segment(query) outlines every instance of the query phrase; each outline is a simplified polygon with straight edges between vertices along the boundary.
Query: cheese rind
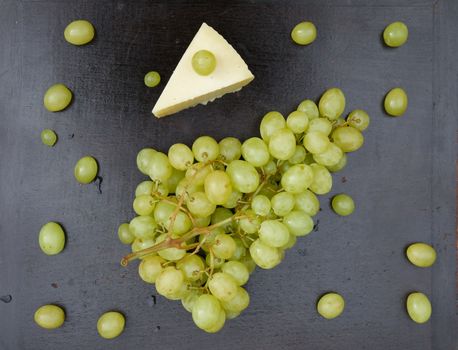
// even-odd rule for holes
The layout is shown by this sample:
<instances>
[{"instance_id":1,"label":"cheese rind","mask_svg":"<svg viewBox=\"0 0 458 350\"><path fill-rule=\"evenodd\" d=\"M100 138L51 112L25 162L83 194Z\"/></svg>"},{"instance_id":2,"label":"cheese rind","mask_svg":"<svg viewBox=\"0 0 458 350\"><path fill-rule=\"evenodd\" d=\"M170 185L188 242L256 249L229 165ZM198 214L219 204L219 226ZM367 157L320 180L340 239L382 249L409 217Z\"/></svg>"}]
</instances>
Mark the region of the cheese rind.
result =
<instances>
[{"instance_id":1,"label":"cheese rind","mask_svg":"<svg viewBox=\"0 0 458 350\"><path fill-rule=\"evenodd\" d=\"M203 23L180 60L177 66L153 109L153 114L158 118L173 114L187 108L192 107L200 103L204 104L222 96L227 93L238 91L254 79L253 75L249 70L247 65L233 47L218 33L212 28L205 23ZM217 63L214 71L209 76L202 76L195 72L192 66L192 56L198 51L204 49L209 50L215 55Z\"/></svg>"}]
</instances>

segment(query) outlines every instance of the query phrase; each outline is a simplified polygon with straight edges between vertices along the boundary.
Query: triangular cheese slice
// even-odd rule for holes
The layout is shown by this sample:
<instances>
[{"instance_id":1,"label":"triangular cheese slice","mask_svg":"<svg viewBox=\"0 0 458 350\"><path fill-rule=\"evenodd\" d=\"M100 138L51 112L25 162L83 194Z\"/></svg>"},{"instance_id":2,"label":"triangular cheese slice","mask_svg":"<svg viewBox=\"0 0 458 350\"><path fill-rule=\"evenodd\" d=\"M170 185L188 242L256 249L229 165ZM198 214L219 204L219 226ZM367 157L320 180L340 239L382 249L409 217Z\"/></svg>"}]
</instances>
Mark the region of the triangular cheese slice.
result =
<instances>
[{"instance_id":1,"label":"triangular cheese slice","mask_svg":"<svg viewBox=\"0 0 458 350\"><path fill-rule=\"evenodd\" d=\"M249 70L247 65L233 47L216 31L205 23L203 23L179 62L162 93L153 109L153 114L157 117L163 117L180 111L187 108L192 107L200 103L205 104L228 93L237 91L254 79L253 75ZM211 51L215 56L217 62L215 70L210 74L206 76L201 76L194 71L192 65L192 57L198 51L203 49Z\"/></svg>"}]
</instances>

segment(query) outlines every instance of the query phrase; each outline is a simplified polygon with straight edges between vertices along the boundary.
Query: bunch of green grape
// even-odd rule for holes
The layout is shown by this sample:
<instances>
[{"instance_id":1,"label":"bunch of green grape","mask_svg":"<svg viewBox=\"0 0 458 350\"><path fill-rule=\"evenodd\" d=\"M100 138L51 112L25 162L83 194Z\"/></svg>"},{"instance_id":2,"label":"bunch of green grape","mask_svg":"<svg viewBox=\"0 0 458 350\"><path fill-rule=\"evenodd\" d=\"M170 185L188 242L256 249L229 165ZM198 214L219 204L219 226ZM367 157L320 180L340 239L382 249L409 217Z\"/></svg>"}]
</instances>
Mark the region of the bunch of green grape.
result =
<instances>
[{"instance_id":1,"label":"bunch of green grape","mask_svg":"<svg viewBox=\"0 0 458 350\"><path fill-rule=\"evenodd\" d=\"M328 193L332 186L331 172L340 171L347 162L346 153L355 151L363 145L362 131L369 125L369 116L362 110L353 111L346 120L341 118L345 108L345 96L339 88L326 90L317 106L312 100L305 100L286 119L278 112L268 112L260 123L260 137L253 137L241 143L237 138L229 137L218 142L208 135L196 138L191 148L181 143L172 145L166 154L150 148L141 149L137 157L138 170L151 178L137 185L133 207L138 216L119 227L118 234L121 242L131 245L132 252L121 261L123 265L140 257L139 276L147 283L155 284L158 294L172 300L180 300L199 328L211 333L219 331L228 319L234 318L249 306L250 298L245 286L256 266L269 270L281 262L287 250L294 246L298 237L305 236L312 232L314 225L312 217L319 211L320 205L317 196Z\"/></svg>"}]
</instances>

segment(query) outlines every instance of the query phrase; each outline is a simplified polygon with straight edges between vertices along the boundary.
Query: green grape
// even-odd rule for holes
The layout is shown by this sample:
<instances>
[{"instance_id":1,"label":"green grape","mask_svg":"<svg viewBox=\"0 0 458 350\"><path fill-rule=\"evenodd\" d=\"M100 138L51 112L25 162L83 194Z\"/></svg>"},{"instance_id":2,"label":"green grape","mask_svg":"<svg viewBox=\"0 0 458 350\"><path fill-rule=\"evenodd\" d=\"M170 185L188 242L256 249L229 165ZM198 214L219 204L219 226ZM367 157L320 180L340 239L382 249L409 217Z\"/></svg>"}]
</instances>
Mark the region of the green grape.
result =
<instances>
[{"instance_id":1,"label":"green grape","mask_svg":"<svg viewBox=\"0 0 458 350\"><path fill-rule=\"evenodd\" d=\"M185 285L185 281L183 272L173 266L167 266L160 272L156 279L155 284L157 292L161 295L169 299L174 299L183 294L183 288Z\"/></svg>"},{"instance_id":2,"label":"green grape","mask_svg":"<svg viewBox=\"0 0 458 350\"><path fill-rule=\"evenodd\" d=\"M167 155L161 152L155 152L151 157L151 159L148 170L148 174L151 180L155 181L166 182L171 176L173 172L173 169L168 159Z\"/></svg>"},{"instance_id":3,"label":"green grape","mask_svg":"<svg viewBox=\"0 0 458 350\"><path fill-rule=\"evenodd\" d=\"M132 244L135 238L135 237L131 232L129 227L129 223L123 223L119 226L118 231L118 237L120 241L124 244Z\"/></svg>"},{"instance_id":4,"label":"green grape","mask_svg":"<svg viewBox=\"0 0 458 350\"><path fill-rule=\"evenodd\" d=\"M312 232L314 225L312 218L308 214L303 211L299 210L295 210L287 214L283 219L283 223L288 229L291 234L295 236L304 236Z\"/></svg>"},{"instance_id":5,"label":"green grape","mask_svg":"<svg viewBox=\"0 0 458 350\"><path fill-rule=\"evenodd\" d=\"M226 314L224 310L222 309L221 309L219 314L217 322L211 327L205 330L208 333L215 333L222 329L224 326L226 319Z\"/></svg>"},{"instance_id":6,"label":"green grape","mask_svg":"<svg viewBox=\"0 0 458 350\"><path fill-rule=\"evenodd\" d=\"M261 139L257 137L252 137L244 142L241 148L242 154L244 159L256 167L261 167L265 165L269 162L270 158L269 150L265 142Z\"/></svg>"},{"instance_id":7,"label":"green grape","mask_svg":"<svg viewBox=\"0 0 458 350\"><path fill-rule=\"evenodd\" d=\"M332 136L334 143L337 146L344 152L352 152L357 150L363 145L364 139L363 134L357 129L350 126L346 127L342 127L338 128L333 131Z\"/></svg>"},{"instance_id":8,"label":"green grape","mask_svg":"<svg viewBox=\"0 0 458 350\"><path fill-rule=\"evenodd\" d=\"M54 112L61 111L68 107L72 99L72 93L65 85L61 84L56 84L49 87L44 96L43 102L45 107L48 111Z\"/></svg>"},{"instance_id":9,"label":"green grape","mask_svg":"<svg viewBox=\"0 0 458 350\"><path fill-rule=\"evenodd\" d=\"M234 312L239 313L246 309L249 305L250 299L248 292L243 288L238 286L236 294L231 300L227 301L222 301L221 304L225 311L228 312Z\"/></svg>"},{"instance_id":10,"label":"green grape","mask_svg":"<svg viewBox=\"0 0 458 350\"><path fill-rule=\"evenodd\" d=\"M317 304L317 310L319 314L323 317L327 319L332 319L338 317L344 310L345 304L344 300L342 296L336 293L327 293L320 298Z\"/></svg>"},{"instance_id":11,"label":"green grape","mask_svg":"<svg viewBox=\"0 0 458 350\"><path fill-rule=\"evenodd\" d=\"M168 155L169 161L172 166L173 167L178 170L184 171L188 169L194 162L194 155L191 149L185 144L178 143L173 145L169 148Z\"/></svg>"},{"instance_id":12,"label":"green grape","mask_svg":"<svg viewBox=\"0 0 458 350\"><path fill-rule=\"evenodd\" d=\"M232 137L228 137L223 139L219 142L219 144L220 154L223 161L228 162L228 163L234 160L238 160L241 156L241 142L236 138Z\"/></svg>"},{"instance_id":13,"label":"green grape","mask_svg":"<svg viewBox=\"0 0 458 350\"><path fill-rule=\"evenodd\" d=\"M343 153L341 158L338 163L332 166L327 166L328 170L332 172L337 172L341 170L346 166L347 162L347 155L344 153Z\"/></svg>"},{"instance_id":14,"label":"green grape","mask_svg":"<svg viewBox=\"0 0 458 350\"><path fill-rule=\"evenodd\" d=\"M199 50L193 55L192 60L192 66L195 72L200 75L206 76L212 73L216 69L217 61L215 55L211 52L207 50Z\"/></svg>"},{"instance_id":15,"label":"green grape","mask_svg":"<svg viewBox=\"0 0 458 350\"><path fill-rule=\"evenodd\" d=\"M241 229L245 232L250 234L255 233L258 231L261 224L261 221L255 214L252 210L249 209L244 212L247 217L240 220L239 221L239 225Z\"/></svg>"},{"instance_id":16,"label":"green grape","mask_svg":"<svg viewBox=\"0 0 458 350\"><path fill-rule=\"evenodd\" d=\"M58 306L54 305L43 305L37 309L34 315L34 320L36 324L43 328L48 329L54 329L58 328L62 326L65 320L65 314L62 308Z\"/></svg>"},{"instance_id":17,"label":"green grape","mask_svg":"<svg viewBox=\"0 0 458 350\"><path fill-rule=\"evenodd\" d=\"M225 208L217 207L211 218L211 224L213 225L225 220L233 216L233 214L231 210ZM228 223L220 227L224 230L225 230L229 229L232 224L233 223Z\"/></svg>"},{"instance_id":18,"label":"green grape","mask_svg":"<svg viewBox=\"0 0 458 350\"><path fill-rule=\"evenodd\" d=\"M322 195L327 193L331 190L332 186L332 177L328 170L324 166L317 164L313 164L309 166L311 166L314 174L312 183L309 187L311 191L312 191L316 194Z\"/></svg>"},{"instance_id":19,"label":"green grape","mask_svg":"<svg viewBox=\"0 0 458 350\"><path fill-rule=\"evenodd\" d=\"M383 36L385 44L390 47L399 47L403 45L407 41L408 37L408 27L402 22L393 22L386 27L383 33Z\"/></svg>"},{"instance_id":20,"label":"green grape","mask_svg":"<svg viewBox=\"0 0 458 350\"><path fill-rule=\"evenodd\" d=\"M186 250L173 247L169 248L163 249L158 252L158 255L163 258L169 261L177 261L181 259L186 255ZM167 237L167 233L162 233L164 234L159 235L156 240L156 244L163 242Z\"/></svg>"},{"instance_id":21,"label":"green grape","mask_svg":"<svg viewBox=\"0 0 458 350\"><path fill-rule=\"evenodd\" d=\"M238 286L242 286L247 283L247 282L249 278L249 272L246 266L242 263L238 261L228 261L223 264L221 268L221 271L226 274L230 275L235 281Z\"/></svg>"},{"instance_id":22,"label":"green grape","mask_svg":"<svg viewBox=\"0 0 458 350\"><path fill-rule=\"evenodd\" d=\"M214 269L218 269L222 267L225 262L225 259L219 258L214 256L213 259L213 264ZM209 267L210 266L212 265L211 259L211 255L209 253L206 257L206 263Z\"/></svg>"},{"instance_id":23,"label":"green grape","mask_svg":"<svg viewBox=\"0 0 458 350\"><path fill-rule=\"evenodd\" d=\"M173 169L172 174L168 179L167 182L167 192L166 196L169 193L176 193L176 189L180 181L185 178L185 172L176 170L177 169ZM165 185L165 183L161 183L158 185Z\"/></svg>"},{"instance_id":24,"label":"green grape","mask_svg":"<svg viewBox=\"0 0 458 350\"><path fill-rule=\"evenodd\" d=\"M333 122L332 124L333 130L339 127L344 126L345 126L347 122L346 121L346 120L341 117L340 117L334 121Z\"/></svg>"},{"instance_id":25,"label":"green grape","mask_svg":"<svg viewBox=\"0 0 458 350\"><path fill-rule=\"evenodd\" d=\"M258 173L253 165L246 161L238 160L233 161L227 166L226 171L230 178L233 187L240 192L245 193L250 193L255 191L259 185L260 179L259 173Z\"/></svg>"},{"instance_id":26,"label":"green grape","mask_svg":"<svg viewBox=\"0 0 458 350\"><path fill-rule=\"evenodd\" d=\"M141 173L148 175L149 170L151 162L152 162L152 157L157 151L151 148L144 148L138 152L136 160L137 166Z\"/></svg>"},{"instance_id":27,"label":"green grape","mask_svg":"<svg viewBox=\"0 0 458 350\"><path fill-rule=\"evenodd\" d=\"M329 139L327 135L321 132L317 131L310 131L305 134L303 142L304 147L310 152L314 154L317 153L321 153L326 151L330 144L330 143Z\"/></svg>"},{"instance_id":28,"label":"green grape","mask_svg":"<svg viewBox=\"0 0 458 350\"><path fill-rule=\"evenodd\" d=\"M309 165L313 164L314 162L315 164L315 160L313 158L313 154L311 153L307 153L304 160L304 164Z\"/></svg>"},{"instance_id":29,"label":"green grape","mask_svg":"<svg viewBox=\"0 0 458 350\"><path fill-rule=\"evenodd\" d=\"M266 165L262 167L263 172L267 175L274 175L277 171L277 167L276 162L271 159Z\"/></svg>"},{"instance_id":30,"label":"green grape","mask_svg":"<svg viewBox=\"0 0 458 350\"><path fill-rule=\"evenodd\" d=\"M125 325L125 318L120 312L111 311L103 314L98 320L97 324L97 328L99 335L103 338L108 339L112 339L117 337L123 332Z\"/></svg>"},{"instance_id":31,"label":"green grape","mask_svg":"<svg viewBox=\"0 0 458 350\"><path fill-rule=\"evenodd\" d=\"M415 322L421 324L427 322L430 318L432 311L431 303L428 298L425 294L418 292L409 294L407 298L407 302L406 304L408 313L411 319Z\"/></svg>"},{"instance_id":32,"label":"green grape","mask_svg":"<svg viewBox=\"0 0 458 350\"><path fill-rule=\"evenodd\" d=\"M132 253L133 252L137 252L144 249L149 248L155 245L156 241L152 238L143 239L139 238L136 238L133 242L131 246ZM155 253L151 253L153 254L148 254L148 256L155 255L157 254Z\"/></svg>"},{"instance_id":33,"label":"green grape","mask_svg":"<svg viewBox=\"0 0 458 350\"><path fill-rule=\"evenodd\" d=\"M95 30L93 26L89 21L85 20L76 20L67 25L64 31L65 40L71 44L76 45L84 45L92 41L95 35Z\"/></svg>"},{"instance_id":34,"label":"green grape","mask_svg":"<svg viewBox=\"0 0 458 350\"><path fill-rule=\"evenodd\" d=\"M250 274L255 270L257 265L256 264L252 258L251 255L252 254L248 251L246 255L240 258L240 262L242 262L247 268Z\"/></svg>"},{"instance_id":35,"label":"green grape","mask_svg":"<svg viewBox=\"0 0 458 350\"><path fill-rule=\"evenodd\" d=\"M281 247L280 248L284 250L292 248L296 243L297 241L297 237L295 235L291 234L289 235L289 239L287 243Z\"/></svg>"},{"instance_id":36,"label":"green grape","mask_svg":"<svg viewBox=\"0 0 458 350\"><path fill-rule=\"evenodd\" d=\"M282 114L276 111L271 111L266 114L263 118L260 124L260 133L263 140L267 143L269 142L271 137L277 130L285 128L286 122Z\"/></svg>"},{"instance_id":37,"label":"green grape","mask_svg":"<svg viewBox=\"0 0 458 350\"><path fill-rule=\"evenodd\" d=\"M268 146L270 154L275 158L281 160L286 160L293 156L296 148L296 139L293 132L289 128L285 128L275 131L270 137L269 142L269 146Z\"/></svg>"},{"instance_id":38,"label":"green grape","mask_svg":"<svg viewBox=\"0 0 458 350\"><path fill-rule=\"evenodd\" d=\"M155 87L160 84L161 78L160 74L156 71L149 71L144 77L144 84L148 87L153 88L151 87Z\"/></svg>"},{"instance_id":39,"label":"green grape","mask_svg":"<svg viewBox=\"0 0 458 350\"><path fill-rule=\"evenodd\" d=\"M66 239L65 234L62 228L58 223L52 222L48 222L47 224L43 225L39 233L39 245L41 249L45 254L50 255L55 255L61 252L64 248Z\"/></svg>"},{"instance_id":40,"label":"green grape","mask_svg":"<svg viewBox=\"0 0 458 350\"><path fill-rule=\"evenodd\" d=\"M253 210L256 215L264 216L268 215L271 209L271 203L268 197L264 195L258 195L254 197L252 201L251 206Z\"/></svg>"},{"instance_id":41,"label":"green grape","mask_svg":"<svg viewBox=\"0 0 458 350\"><path fill-rule=\"evenodd\" d=\"M258 193L258 194L263 195L269 198L270 199L276 194L279 189L279 187L277 183L272 179L264 185Z\"/></svg>"},{"instance_id":42,"label":"green grape","mask_svg":"<svg viewBox=\"0 0 458 350\"><path fill-rule=\"evenodd\" d=\"M211 166L204 163L194 163L186 172L186 176L185 174L186 179L190 180L191 181L193 186L199 186L204 185L205 179L213 170Z\"/></svg>"},{"instance_id":43,"label":"green grape","mask_svg":"<svg viewBox=\"0 0 458 350\"><path fill-rule=\"evenodd\" d=\"M303 163L305 159L307 153L305 149L302 145L296 145L296 147L295 151L293 155L288 161L291 164L296 164Z\"/></svg>"},{"instance_id":44,"label":"green grape","mask_svg":"<svg viewBox=\"0 0 458 350\"><path fill-rule=\"evenodd\" d=\"M359 130L360 131L364 131L368 127L370 123L370 118L366 111L360 109L356 109L349 114L346 120L349 126L351 126Z\"/></svg>"},{"instance_id":45,"label":"green grape","mask_svg":"<svg viewBox=\"0 0 458 350\"><path fill-rule=\"evenodd\" d=\"M221 170L216 170L207 175L204 183L205 193L208 198L210 202L216 205L220 205L226 203L229 199L232 193L232 187L231 180L228 174Z\"/></svg>"},{"instance_id":46,"label":"green grape","mask_svg":"<svg viewBox=\"0 0 458 350\"><path fill-rule=\"evenodd\" d=\"M186 255L184 258L177 262L176 267L182 271L186 281L196 281L200 279L202 273L205 269L206 265L202 257L195 255Z\"/></svg>"},{"instance_id":47,"label":"green grape","mask_svg":"<svg viewBox=\"0 0 458 350\"><path fill-rule=\"evenodd\" d=\"M195 140L192 146L192 151L196 160L200 162L203 162L215 160L219 155L219 146L215 139L209 136L201 136Z\"/></svg>"},{"instance_id":48,"label":"green grape","mask_svg":"<svg viewBox=\"0 0 458 350\"><path fill-rule=\"evenodd\" d=\"M205 330L209 329L217 324L220 316L220 312L222 311L222 307L220 303L216 297L210 294L202 294L193 305L192 313L192 317L195 324L201 329Z\"/></svg>"},{"instance_id":49,"label":"green grape","mask_svg":"<svg viewBox=\"0 0 458 350\"><path fill-rule=\"evenodd\" d=\"M297 194L295 194L295 205L294 210L299 210L305 212L308 216L313 216L317 214L320 208L320 204L318 199L316 195L312 192L308 190L305 191Z\"/></svg>"},{"instance_id":50,"label":"green grape","mask_svg":"<svg viewBox=\"0 0 458 350\"><path fill-rule=\"evenodd\" d=\"M297 164L290 167L283 175L281 181L282 186L287 192L295 194L300 193L304 191L312 184L313 180L313 172L310 166L303 164ZM294 198L292 198L292 202L294 203ZM278 196L277 194L274 198ZM275 207L274 210L275 213Z\"/></svg>"},{"instance_id":51,"label":"green grape","mask_svg":"<svg viewBox=\"0 0 458 350\"><path fill-rule=\"evenodd\" d=\"M280 169L280 174L277 174L277 178L276 176L275 181L280 181L281 179L281 175L286 173L293 165L288 161L284 161L280 166L279 171Z\"/></svg>"},{"instance_id":52,"label":"green grape","mask_svg":"<svg viewBox=\"0 0 458 350\"><path fill-rule=\"evenodd\" d=\"M149 215L153 212L155 205L156 202L154 198L150 195L143 195L136 197L133 202L133 208L136 214L139 215Z\"/></svg>"},{"instance_id":53,"label":"green grape","mask_svg":"<svg viewBox=\"0 0 458 350\"><path fill-rule=\"evenodd\" d=\"M288 192L281 192L274 195L271 200L271 204L273 212L278 216L284 216L290 212L294 207L295 203L295 199L293 194Z\"/></svg>"},{"instance_id":54,"label":"green grape","mask_svg":"<svg viewBox=\"0 0 458 350\"><path fill-rule=\"evenodd\" d=\"M312 43L316 38L317 34L317 31L315 25L311 22L301 22L294 27L291 33L291 37L294 42L299 45L308 45Z\"/></svg>"},{"instance_id":55,"label":"green grape","mask_svg":"<svg viewBox=\"0 0 458 350\"><path fill-rule=\"evenodd\" d=\"M237 290L238 286L234 278L230 275L223 272L216 272L210 279L208 285L210 291L218 300L223 301L228 301L235 297Z\"/></svg>"},{"instance_id":56,"label":"green grape","mask_svg":"<svg viewBox=\"0 0 458 350\"><path fill-rule=\"evenodd\" d=\"M56 133L52 130L48 129L44 129L41 133L41 140L43 144L48 146L50 147L54 146L57 141L57 137Z\"/></svg>"},{"instance_id":57,"label":"green grape","mask_svg":"<svg viewBox=\"0 0 458 350\"><path fill-rule=\"evenodd\" d=\"M335 213L341 216L347 216L353 213L354 212L355 206L353 199L349 196L345 194L339 194L335 196L334 196L332 200L332 207Z\"/></svg>"},{"instance_id":58,"label":"green grape","mask_svg":"<svg viewBox=\"0 0 458 350\"><path fill-rule=\"evenodd\" d=\"M288 115L286 122L288 128L292 131L297 134L300 134L304 132L308 128L309 124L309 119L306 113L301 111L294 111Z\"/></svg>"},{"instance_id":59,"label":"green grape","mask_svg":"<svg viewBox=\"0 0 458 350\"><path fill-rule=\"evenodd\" d=\"M341 116L344 111L345 107L345 97L341 89L336 88L332 88L325 91L325 92L320 99L318 107L321 116L327 118L331 120L336 120Z\"/></svg>"},{"instance_id":60,"label":"green grape","mask_svg":"<svg viewBox=\"0 0 458 350\"><path fill-rule=\"evenodd\" d=\"M423 243L415 243L410 245L407 249L406 254L409 261L414 265L420 267L429 267L433 265L436 259L436 253L435 249L431 246L427 244Z\"/></svg>"},{"instance_id":61,"label":"green grape","mask_svg":"<svg viewBox=\"0 0 458 350\"><path fill-rule=\"evenodd\" d=\"M259 238L251 244L250 249L249 248L251 257L256 264L258 266L264 269L272 269L280 263L282 259L282 255L280 249L264 244Z\"/></svg>"},{"instance_id":62,"label":"green grape","mask_svg":"<svg viewBox=\"0 0 458 350\"><path fill-rule=\"evenodd\" d=\"M389 91L385 98L384 102L384 106L386 113L390 115L395 117L403 115L407 109L408 105L408 99L407 95L403 89L397 87Z\"/></svg>"},{"instance_id":63,"label":"green grape","mask_svg":"<svg viewBox=\"0 0 458 350\"><path fill-rule=\"evenodd\" d=\"M92 182L96 178L98 171L98 166L97 162L92 156L86 156L80 159L79 159L75 166L74 171L74 175L77 181L82 184L87 184Z\"/></svg>"},{"instance_id":64,"label":"green grape","mask_svg":"<svg viewBox=\"0 0 458 350\"><path fill-rule=\"evenodd\" d=\"M321 132L327 136L331 133L332 129L332 124L327 118L323 118L319 117L321 118L316 118L310 121L309 127L308 128L308 132L317 131Z\"/></svg>"},{"instance_id":65,"label":"green grape","mask_svg":"<svg viewBox=\"0 0 458 350\"><path fill-rule=\"evenodd\" d=\"M246 255L246 252L247 250L243 242L240 238L236 237L233 237L234 241L236 244L236 248L231 258L233 260L239 260Z\"/></svg>"},{"instance_id":66,"label":"green grape","mask_svg":"<svg viewBox=\"0 0 458 350\"><path fill-rule=\"evenodd\" d=\"M238 191L233 189L229 197L229 198L222 206L229 209L235 208L239 203L243 196L241 192Z\"/></svg>"},{"instance_id":67,"label":"green grape","mask_svg":"<svg viewBox=\"0 0 458 350\"><path fill-rule=\"evenodd\" d=\"M184 212L180 211L177 212L173 225L173 227L169 227L171 223L171 217L174 212L176 208L176 204L169 203L165 201L161 201L157 203L153 213L155 221L160 225L167 229L172 231L173 234L180 236L189 231L192 227L192 223L190 219Z\"/></svg>"},{"instance_id":68,"label":"green grape","mask_svg":"<svg viewBox=\"0 0 458 350\"><path fill-rule=\"evenodd\" d=\"M191 195L197 192L204 192L204 188L203 185L197 185L190 179L185 177L184 179L180 180L180 181L177 185L175 192L177 198L182 197L182 196L186 199Z\"/></svg>"},{"instance_id":69,"label":"green grape","mask_svg":"<svg viewBox=\"0 0 458 350\"><path fill-rule=\"evenodd\" d=\"M311 120L319 117L319 112L318 107L315 102L311 101L313 100L306 99L299 104L297 108L298 111L306 113L306 114L308 118L310 122Z\"/></svg>"},{"instance_id":70,"label":"green grape","mask_svg":"<svg viewBox=\"0 0 458 350\"><path fill-rule=\"evenodd\" d=\"M209 217L197 218L199 217L194 218L195 227L206 227L210 224L211 220L211 216L207 216Z\"/></svg>"},{"instance_id":71,"label":"green grape","mask_svg":"<svg viewBox=\"0 0 458 350\"><path fill-rule=\"evenodd\" d=\"M135 191L135 195L136 197L144 195L150 195L153 193L154 189L154 182L147 180L148 181L144 181L138 184Z\"/></svg>"},{"instance_id":72,"label":"green grape","mask_svg":"<svg viewBox=\"0 0 458 350\"><path fill-rule=\"evenodd\" d=\"M186 206L193 216L204 218L204 217L208 217L216 210L216 205L209 201L209 200L204 192L196 192L189 195L186 201Z\"/></svg>"},{"instance_id":73,"label":"green grape","mask_svg":"<svg viewBox=\"0 0 458 350\"><path fill-rule=\"evenodd\" d=\"M283 246L288 243L289 239L289 232L287 226L280 222L275 220L265 220L261 225L259 232L259 237L262 242L263 243L269 246L278 248Z\"/></svg>"},{"instance_id":74,"label":"green grape","mask_svg":"<svg viewBox=\"0 0 458 350\"><path fill-rule=\"evenodd\" d=\"M202 291L198 290L192 290L181 299L182 304L185 309L189 312L192 313L193 308L195 304L199 297L203 294Z\"/></svg>"},{"instance_id":75,"label":"green grape","mask_svg":"<svg viewBox=\"0 0 458 350\"><path fill-rule=\"evenodd\" d=\"M314 160L319 164L327 167L329 166L333 166L339 163L342 158L344 153L343 152L338 146L333 143L330 143L329 146L326 151L325 151L321 153L317 153L313 155Z\"/></svg>"},{"instance_id":76,"label":"green grape","mask_svg":"<svg viewBox=\"0 0 458 350\"><path fill-rule=\"evenodd\" d=\"M162 264L166 262L166 260L159 256L149 256L142 260L138 267L139 275L144 282L154 284L159 274L162 272L163 268Z\"/></svg>"},{"instance_id":77,"label":"green grape","mask_svg":"<svg viewBox=\"0 0 458 350\"><path fill-rule=\"evenodd\" d=\"M146 239L150 239L154 238L156 234L157 224L155 220L152 216L147 215L145 216L138 216L131 220L129 224L129 229L132 234L137 238Z\"/></svg>"},{"instance_id":78,"label":"green grape","mask_svg":"<svg viewBox=\"0 0 458 350\"><path fill-rule=\"evenodd\" d=\"M216 235L213 246L212 245L212 250L215 256L222 259L230 259L234 253L236 248L236 244L232 237L226 234L222 233Z\"/></svg>"}]
</instances>

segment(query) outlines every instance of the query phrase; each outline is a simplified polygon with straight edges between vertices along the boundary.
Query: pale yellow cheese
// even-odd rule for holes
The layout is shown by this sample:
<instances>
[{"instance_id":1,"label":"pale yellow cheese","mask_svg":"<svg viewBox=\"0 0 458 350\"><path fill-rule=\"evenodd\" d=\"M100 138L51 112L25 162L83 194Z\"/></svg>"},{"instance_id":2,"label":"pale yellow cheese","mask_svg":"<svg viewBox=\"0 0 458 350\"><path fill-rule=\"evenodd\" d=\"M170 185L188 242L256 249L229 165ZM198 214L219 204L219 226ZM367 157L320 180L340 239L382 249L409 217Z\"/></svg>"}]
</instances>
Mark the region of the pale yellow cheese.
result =
<instances>
[{"instance_id":1,"label":"pale yellow cheese","mask_svg":"<svg viewBox=\"0 0 458 350\"><path fill-rule=\"evenodd\" d=\"M196 105L200 103L205 104L227 93L238 91L254 79L253 75L244 61L232 46L218 33L211 27L203 23L182 57L153 109L153 114L157 117L164 117ZM192 57L198 50L210 50L215 55L217 63L215 69L210 75L204 76L197 74L192 67Z\"/></svg>"}]
</instances>

